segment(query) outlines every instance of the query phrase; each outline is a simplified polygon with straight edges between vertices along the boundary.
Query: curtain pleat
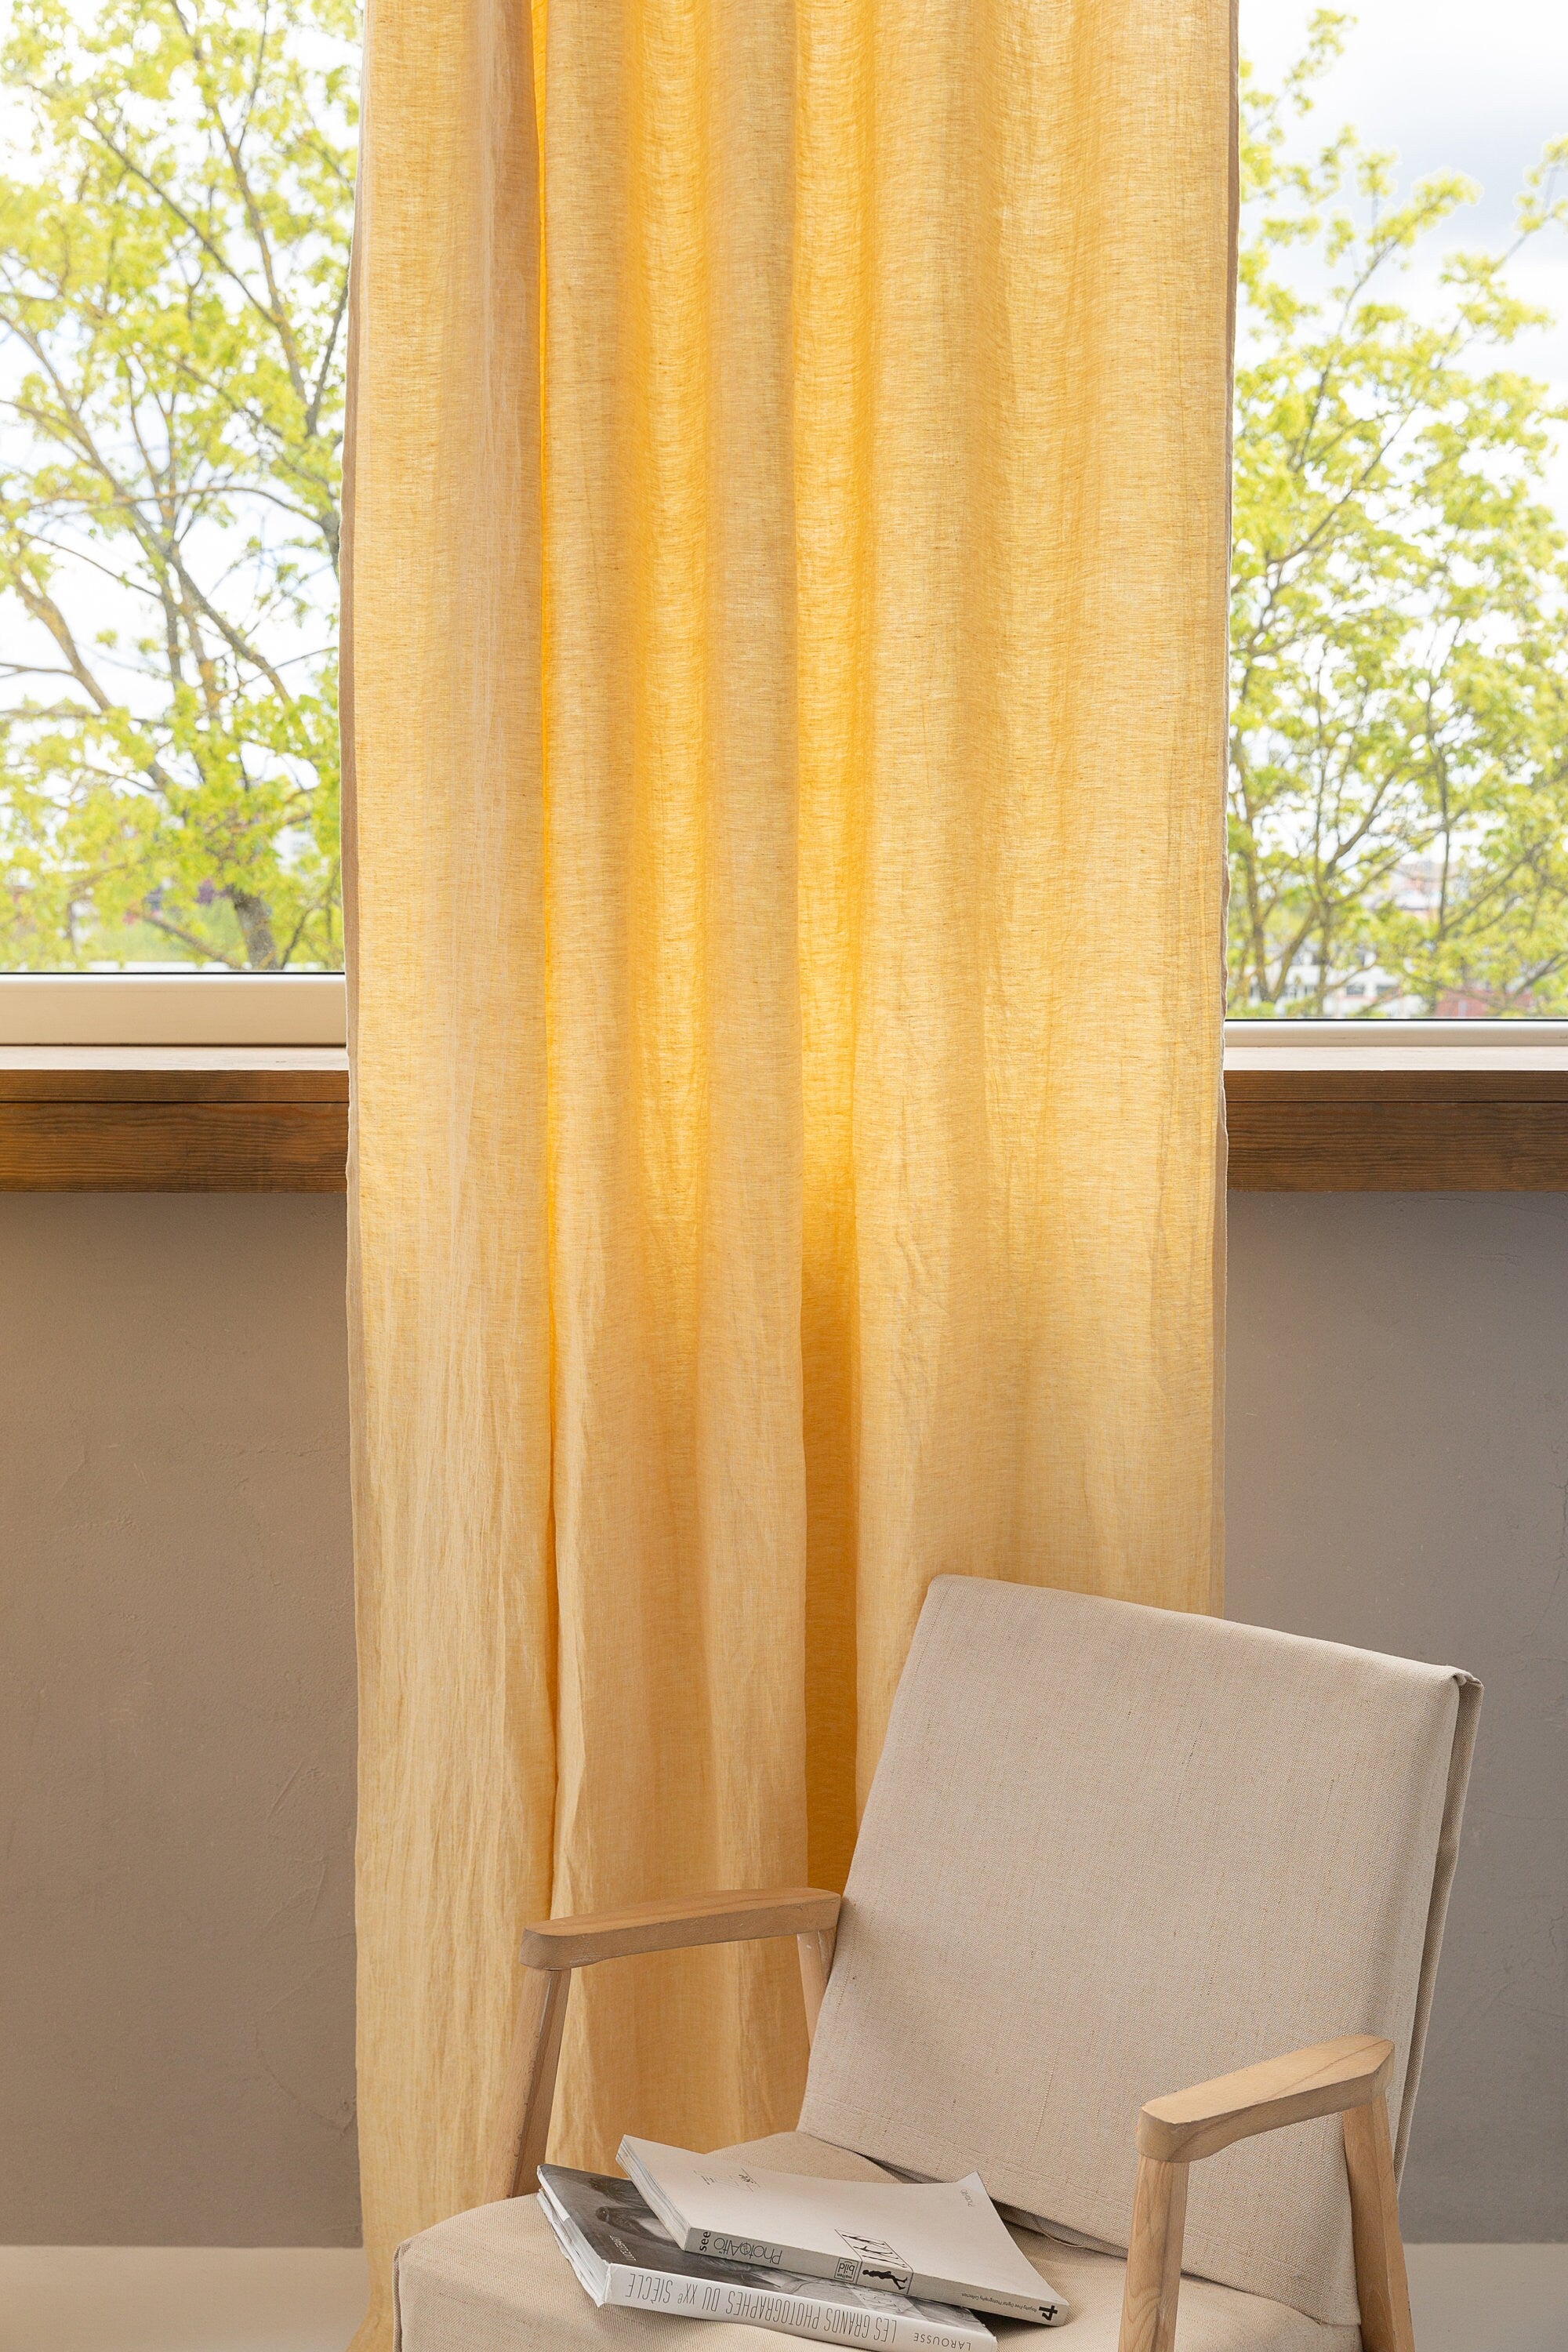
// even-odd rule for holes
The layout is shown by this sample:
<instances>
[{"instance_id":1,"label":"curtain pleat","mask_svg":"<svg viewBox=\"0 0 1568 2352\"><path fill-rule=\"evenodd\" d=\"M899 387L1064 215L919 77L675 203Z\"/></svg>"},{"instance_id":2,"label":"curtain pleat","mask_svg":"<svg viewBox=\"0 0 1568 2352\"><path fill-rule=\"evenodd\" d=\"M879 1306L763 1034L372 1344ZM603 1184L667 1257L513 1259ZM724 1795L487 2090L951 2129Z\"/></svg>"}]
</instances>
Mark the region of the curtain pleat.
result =
<instances>
[{"instance_id":1,"label":"curtain pleat","mask_svg":"<svg viewBox=\"0 0 1568 2352\"><path fill-rule=\"evenodd\" d=\"M1202 1610L1217 1604L1215 1328L1232 65L1226 0L372 0L356 269L348 612L356 1543L361 1645L360 2084L366 2233L377 2290L361 2346L387 2341L390 2246L479 2194L526 1917L711 1886L841 1881L910 1631L933 1574L1000 1575ZM604 2164L626 2128L700 2147L792 2123L805 2062L793 1951L749 1948L602 1967L574 1990L553 2150Z\"/></svg>"}]
</instances>

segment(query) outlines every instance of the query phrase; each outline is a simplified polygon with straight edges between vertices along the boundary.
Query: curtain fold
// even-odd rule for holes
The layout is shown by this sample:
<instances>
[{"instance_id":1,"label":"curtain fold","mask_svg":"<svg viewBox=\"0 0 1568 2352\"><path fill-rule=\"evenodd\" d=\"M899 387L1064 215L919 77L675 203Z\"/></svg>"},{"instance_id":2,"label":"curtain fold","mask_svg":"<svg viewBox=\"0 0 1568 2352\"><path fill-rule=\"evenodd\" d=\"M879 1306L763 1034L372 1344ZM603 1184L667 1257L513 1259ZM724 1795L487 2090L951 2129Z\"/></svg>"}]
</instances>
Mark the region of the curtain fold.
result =
<instances>
[{"instance_id":1,"label":"curtain fold","mask_svg":"<svg viewBox=\"0 0 1568 2352\"><path fill-rule=\"evenodd\" d=\"M375 2294L361 2346L387 2342L390 2245L478 2195L526 1917L713 1885L840 1880L910 1632L930 1578L957 1570L1201 1609L1217 1605L1216 1252L1233 59L1224 0L371 0L353 318L346 705L354 1118L351 1297L362 1714L359 1926L362 2169ZM607 1966L578 1979L563 2070L555 2152L603 2163L624 2129L708 2146L793 2122L805 2060L792 1953L752 1949Z\"/></svg>"}]
</instances>

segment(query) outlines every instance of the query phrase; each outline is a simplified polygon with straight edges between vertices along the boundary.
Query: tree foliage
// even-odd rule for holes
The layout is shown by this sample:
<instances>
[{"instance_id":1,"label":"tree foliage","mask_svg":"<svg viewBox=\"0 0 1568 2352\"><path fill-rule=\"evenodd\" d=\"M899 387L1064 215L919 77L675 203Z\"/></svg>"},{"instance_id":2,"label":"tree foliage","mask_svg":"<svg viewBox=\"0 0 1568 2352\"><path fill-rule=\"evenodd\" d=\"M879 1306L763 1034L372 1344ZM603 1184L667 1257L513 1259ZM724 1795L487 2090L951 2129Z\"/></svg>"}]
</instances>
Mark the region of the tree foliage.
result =
<instances>
[{"instance_id":1,"label":"tree foliage","mask_svg":"<svg viewBox=\"0 0 1568 2352\"><path fill-rule=\"evenodd\" d=\"M0 70L14 168L0 184L0 393L7 409L0 478L0 608L5 615L0 742L0 963L15 969L163 959L262 970L340 964L334 635L347 262L353 200L353 21L350 0L104 0L89 11L58 0L15 0Z\"/></svg>"},{"instance_id":2,"label":"tree foliage","mask_svg":"<svg viewBox=\"0 0 1568 2352\"><path fill-rule=\"evenodd\" d=\"M339 963L335 622L342 367L354 126L351 0L15 0L0 73L15 164L0 184L0 390L6 412L0 471L0 963L13 968L176 959L255 969ZM1343 130L1310 144L1315 85L1342 43L1346 20L1324 13L1279 91L1243 71L1241 317L1237 381L1231 761L1232 1003L1237 1012L1568 1010L1568 562L1544 473L1562 413L1508 351L1542 317L1511 292L1507 255L1449 252L1433 280L1420 265L1471 185L1451 173L1399 194L1393 162ZM1525 183L1518 242L1561 226L1565 139Z\"/></svg>"},{"instance_id":3,"label":"tree foliage","mask_svg":"<svg viewBox=\"0 0 1568 2352\"><path fill-rule=\"evenodd\" d=\"M1453 251L1418 307L1395 299L1400 279L1452 213L1479 192L1457 173L1428 179L1400 197L1392 157L1366 150L1348 128L1298 153L1316 81L1339 51L1346 19L1320 13L1304 56L1279 92L1266 92L1243 67L1243 212L1236 441L1231 767L1231 971L1234 1011L1556 1012L1568 1003L1568 568L1543 479L1552 436L1563 416L1541 384L1506 365L1508 347L1543 315L1510 291L1507 255ZM1568 138L1551 147L1520 197L1517 247L1563 222L1554 175L1568 160Z\"/></svg>"}]
</instances>

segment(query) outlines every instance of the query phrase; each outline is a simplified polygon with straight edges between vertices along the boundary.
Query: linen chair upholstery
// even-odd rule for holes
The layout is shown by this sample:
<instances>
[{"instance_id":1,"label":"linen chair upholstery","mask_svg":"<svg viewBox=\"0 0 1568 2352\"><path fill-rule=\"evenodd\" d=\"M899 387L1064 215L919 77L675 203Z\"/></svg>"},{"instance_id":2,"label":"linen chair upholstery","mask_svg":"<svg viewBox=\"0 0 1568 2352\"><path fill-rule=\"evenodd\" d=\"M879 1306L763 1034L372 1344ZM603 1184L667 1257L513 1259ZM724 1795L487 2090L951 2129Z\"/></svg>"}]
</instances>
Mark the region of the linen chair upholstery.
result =
<instances>
[{"instance_id":1,"label":"linen chair upholstery","mask_svg":"<svg viewBox=\"0 0 1568 2352\"><path fill-rule=\"evenodd\" d=\"M1473 1738L1479 1685L1455 1672L1215 1621L1036 1588L949 1577L931 1585L910 1649L845 1892L797 2133L770 2144L779 2167L838 2175L847 2164L939 2179L977 2169L998 2201L1049 2235L1023 2241L1073 2307L1062 2352L1111 2352L1118 2339L1142 2103L1179 2086L1351 2032L1382 2035L1394 2045L1390 2095L1401 2158L1408 2134ZM1334 2116L1232 2147L1194 2169L1184 2245L1178 2352L1348 2352L1360 2339L1345 2159ZM716 2325L592 2308L552 2243L534 2200L520 2197L455 2218L400 2249L397 2283L401 2352L626 2347L731 2352ZM552 1976L519 2046L547 2103L568 1975ZM521 2170L530 2181L543 2127L535 2100ZM564 1922L524 1943L566 1951Z\"/></svg>"},{"instance_id":2,"label":"linen chair upholstery","mask_svg":"<svg viewBox=\"0 0 1568 2352\"><path fill-rule=\"evenodd\" d=\"M1352 2031L1394 2041L1396 2152L1406 2141L1471 1741L1476 1685L1443 1669L1214 1620L1003 1583L946 1578L933 1584L918 1626L860 1832L799 2123L811 2135L932 2179L979 2169L993 2197L1100 2242L1126 2244L1138 2107L1152 2095ZM1327 2117L1229 2150L1193 2177L1184 2244L1187 2268L1344 2326L1358 2316L1338 2124Z\"/></svg>"}]
</instances>

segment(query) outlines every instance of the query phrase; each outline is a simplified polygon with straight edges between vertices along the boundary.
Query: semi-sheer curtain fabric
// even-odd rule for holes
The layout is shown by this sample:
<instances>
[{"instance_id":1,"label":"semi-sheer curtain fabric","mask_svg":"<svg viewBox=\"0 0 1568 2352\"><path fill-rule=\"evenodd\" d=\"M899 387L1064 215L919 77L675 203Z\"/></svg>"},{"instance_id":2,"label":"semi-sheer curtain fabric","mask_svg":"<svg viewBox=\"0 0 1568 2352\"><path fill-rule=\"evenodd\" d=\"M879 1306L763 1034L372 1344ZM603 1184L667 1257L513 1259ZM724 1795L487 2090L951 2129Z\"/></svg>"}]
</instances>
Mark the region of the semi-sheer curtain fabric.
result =
<instances>
[{"instance_id":1,"label":"semi-sheer curtain fabric","mask_svg":"<svg viewBox=\"0 0 1568 2352\"><path fill-rule=\"evenodd\" d=\"M1232 58L1228 0L370 0L355 298L346 696L354 1114L352 1303L363 1763L359 1859L361 2151L375 2297L362 2344L386 2341L389 2246L478 2196L528 1917L710 1886L838 1881L924 1586L955 1570L1207 1609L1217 1595L1216 1310ZM557 2152L602 2162L625 2128L702 2147L792 2123L805 2061L792 1952L748 1950L609 1966L578 1979L563 2069Z\"/></svg>"}]
</instances>

